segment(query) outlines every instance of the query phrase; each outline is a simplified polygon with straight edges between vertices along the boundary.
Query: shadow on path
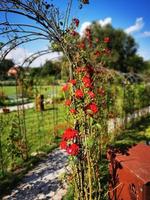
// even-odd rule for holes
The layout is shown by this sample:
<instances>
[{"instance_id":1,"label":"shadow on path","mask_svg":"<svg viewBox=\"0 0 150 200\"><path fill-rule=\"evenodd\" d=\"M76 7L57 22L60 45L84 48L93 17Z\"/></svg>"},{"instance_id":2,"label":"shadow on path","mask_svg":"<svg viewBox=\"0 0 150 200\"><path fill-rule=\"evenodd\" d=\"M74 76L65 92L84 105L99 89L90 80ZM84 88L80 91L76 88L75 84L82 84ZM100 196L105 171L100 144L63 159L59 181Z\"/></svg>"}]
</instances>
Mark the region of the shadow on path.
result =
<instances>
[{"instance_id":1,"label":"shadow on path","mask_svg":"<svg viewBox=\"0 0 150 200\"><path fill-rule=\"evenodd\" d=\"M55 200L61 200L66 191L66 183L61 180L60 179L61 174L65 172L66 171L67 163L67 156L64 152L64 151L58 149L49 154L47 158L42 160L38 165L37 167L27 173L19 185L13 190L12 190L11 194L4 197L3 196L3 200L36 200L41 199L46 200L50 199Z\"/></svg>"}]
</instances>

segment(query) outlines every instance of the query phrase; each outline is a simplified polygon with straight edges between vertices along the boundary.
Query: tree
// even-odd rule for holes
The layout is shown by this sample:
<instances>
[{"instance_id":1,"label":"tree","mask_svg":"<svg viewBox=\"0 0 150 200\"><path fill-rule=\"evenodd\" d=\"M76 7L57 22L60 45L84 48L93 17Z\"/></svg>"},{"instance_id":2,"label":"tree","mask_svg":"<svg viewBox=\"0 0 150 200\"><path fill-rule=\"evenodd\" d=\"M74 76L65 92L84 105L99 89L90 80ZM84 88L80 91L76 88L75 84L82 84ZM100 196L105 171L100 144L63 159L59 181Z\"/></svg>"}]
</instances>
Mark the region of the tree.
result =
<instances>
[{"instance_id":1,"label":"tree","mask_svg":"<svg viewBox=\"0 0 150 200\"><path fill-rule=\"evenodd\" d=\"M45 77L44 76L52 75L56 76L56 75L60 77L60 74L61 70L60 65L55 62L50 61L46 61L45 63L41 68L41 76Z\"/></svg>"},{"instance_id":2,"label":"tree","mask_svg":"<svg viewBox=\"0 0 150 200\"><path fill-rule=\"evenodd\" d=\"M3 80L7 79L8 77L7 73L10 67L14 66L14 62L10 59L5 59L1 62L0 63L0 79Z\"/></svg>"},{"instance_id":3,"label":"tree","mask_svg":"<svg viewBox=\"0 0 150 200\"><path fill-rule=\"evenodd\" d=\"M127 72L131 71L136 72L140 71L143 69L144 63L143 58L137 55L137 50L138 46L135 41L133 37L125 33L123 30L119 29L115 29L110 25L104 26L106 27L101 27L97 22L93 22L91 26L90 27L92 31L94 37L98 39L102 42L105 37L109 37L110 38L110 42L108 43L108 47L111 51L111 57L109 57L109 62L107 62L107 66L110 68L112 68L123 72ZM98 62L100 60L99 58Z\"/></svg>"}]
</instances>

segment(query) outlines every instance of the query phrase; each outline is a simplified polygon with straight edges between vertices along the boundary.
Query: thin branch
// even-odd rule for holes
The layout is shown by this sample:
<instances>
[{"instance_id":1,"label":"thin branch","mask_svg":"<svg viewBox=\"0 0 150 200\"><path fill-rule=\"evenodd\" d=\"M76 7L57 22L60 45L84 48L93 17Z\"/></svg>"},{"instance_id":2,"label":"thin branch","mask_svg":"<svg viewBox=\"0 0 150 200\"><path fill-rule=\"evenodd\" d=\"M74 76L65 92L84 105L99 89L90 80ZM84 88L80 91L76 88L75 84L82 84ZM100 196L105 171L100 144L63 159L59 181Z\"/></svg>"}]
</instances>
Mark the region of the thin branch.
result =
<instances>
[{"instance_id":1,"label":"thin branch","mask_svg":"<svg viewBox=\"0 0 150 200\"><path fill-rule=\"evenodd\" d=\"M66 28L67 29L68 28L68 24L71 10L73 0L68 0L68 3L65 17L64 24L64 30Z\"/></svg>"},{"instance_id":2,"label":"thin branch","mask_svg":"<svg viewBox=\"0 0 150 200\"><path fill-rule=\"evenodd\" d=\"M32 36L36 36L33 34L30 34L26 35L17 37L19 38L14 38L11 40L10 40L2 45L0 48L0 50L4 48L8 45L14 42L18 42L16 41L26 38L27 39L31 37ZM42 39L44 39L43 37ZM46 37L45 39L47 39Z\"/></svg>"},{"instance_id":3,"label":"thin branch","mask_svg":"<svg viewBox=\"0 0 150 200\"><path fill-rule=\"evenodd\" d=\"M28 24L12 23L6 22L2 22L1 24L0 22L0 27L1 25L6 26L10 26L8 25L15 27L15 26L20 27L27 27L35 29L37 29L46 33L49 34L49 32L47 30L43 29L40 27Z\"/></svg>"},{"instance_id":4,"label":"thin branch","mask_svg":"<svg viewBox=\"0 0 150 200\"><path fill-rule=\"evenodd\" d=\"M22 41L16 44L13 44L12 47L11 47L5 51L3 53L2 51L1 60L2 60L14 49L22 44L30 42L37 40L43 40L46 38L34 38L32 39L28 39L24 41Z\"/></svg>"},{"instance_id":5,"label":"thin branch","mask_svg":"<svg viewBox=\"0 0 150 200\"><path fill-rule=\"evenodd\" d=\"M33 31L27 31L21 30L23 31L15 29L11 29L11 30L4 31L0 33L0 35L3 35L10 32L17 33L27 33L37 36L42 36L48 39L51 39L48 37L49 36L42 33ZM17 35L16 34L16 36L17 36Z\"/></svg>"},{"instance_id":6,"label":"thin branch","mask_svg":"<svg viewBox=\"0 0 150 200\"><path fill-rule=\"evenodd\" d=\"M24 65L24 64L28 62L29 64L29 65L35 60L39 57L43 55L45 55L51 53L52 51L51 52L48 48L47 50L42 50L34 53L27 57L22 64L23 67Z\"/></svg>"},{"instance_id":7,"label":"thin branch","mask_svg":"<svg viewBox=\"0 0 150 200\"><path fill-rule=\"evenodd\" d=\"M48 29L48 26L47 26L36 18L28 14L24 13L23 13L20 11L8 9L0 9L0 12L4 12L18 14L22 16L24 16L35 21L36 22L42 25L47 29Z\"/></svg>"}]
</instances>

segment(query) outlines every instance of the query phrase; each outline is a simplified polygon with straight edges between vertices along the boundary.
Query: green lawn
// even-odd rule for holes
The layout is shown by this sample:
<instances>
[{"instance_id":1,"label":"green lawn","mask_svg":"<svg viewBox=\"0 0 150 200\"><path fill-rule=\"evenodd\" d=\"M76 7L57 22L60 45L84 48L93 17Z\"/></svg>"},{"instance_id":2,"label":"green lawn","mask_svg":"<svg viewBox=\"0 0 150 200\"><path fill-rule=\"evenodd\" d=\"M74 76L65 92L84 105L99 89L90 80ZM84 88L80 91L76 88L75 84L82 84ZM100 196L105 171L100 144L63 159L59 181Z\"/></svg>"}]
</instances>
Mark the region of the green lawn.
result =
<instances>
[{"instance_id":1,"label":"green lawn","mask_svg":"<svg viewBox=\"0 0 150 200\"><path fill-rule=\"evenodd\" d=\"M147 117L142 119L136 122L127 129L122 132L117 136L115 138L113 145L117 147L131 146L137 144L141 142L145 143L150 141L150 116Z\"/></svg>"},{"instance_id":2,"label":"green lawn","mask_svg":"<svg viewBox=\"0 0 150 200\"><path fill-rule=\"evenodd\" d=\"M63 99L63 93L61 89L61 86L57 85L48 85L44 86L34 86L31 97L28 94L28 97L24 99L24 102L27 103L34 101L35 96L41 94L45 95L44 96L44 99L53 99L51 98L58 99ZM1 103L0 105L3 106L13 106L18 104L22 104L22 98L20 98L21 94L19 92L20 91L18 87L18 98L17 100L16 97L16 87L14 86L4 86L0 88L0 94L3 93L4 93L5 96L9 97L9 99L6 99L0 102Z\"/></svg>"},{"instance_id":3,"label":"green lawn","mask_svg":"<svg viewBox=\"0 0 150 200\"><path fill-rule=\"evenodd\" d=\"M34 86L34 91L35 95L37 91L38 94L42 94L46 96L47 97L49 95L53 95L53 94L55 95L60 94L61 90L61 86L57 85L47 85L45 86ZM6 96L16 96L16 87L14 86L3 86L3 88L0 88L0 91L4 90L2 91L4 92Z\"/></svg>"},{"instance_id":4,"label":"green lawn","mask_svg":"<svg viewBox=\"0 0 150 200\"><path fill-rule=\"evenodd\" d=\"M0 114L0 118L1 122L0 126L1 130L0 134L1 146L3 161L3 163L6 169L10 168L13 162L17 165L22 163L23 162L22 158L18 155L13 154L12 148L10 144L10 139L7 138L13 137L14 138L20 136L20 128L21 130L21 136L22 134L24 139L25 134L26 132L27 143L29 150L29 154L30 156L33 152L42 151L47 151L51 145L58 144L60 136L65 128L68 126L67 121L67 117L65 109L63 105L63 104L56 104L54 105L50 105L46 107L45 111L41 112L36 112L33 107L33 109L31 109L25 110L25 117L23 117L23 113L22 115L21 111L18 119L17 112L14 112L6 114ZM25 122L25 127L23 124L23 119ZM1 170L1 162L0 164L0 172ZM21 125L19 125L19 120L20 122Z\"/></svg>"},{"instance_id":5,"label":"green lawn","mask_svg":"<svg viewBox=\"0 0 150 200\"><path fill-rule=\"evenodd\" d=\"M16 92L16 87L14 86L2 86L4 87L0 89L0 90L4 90L3 91L6 96L15 96Z\"/></svg>"}]
</instances>

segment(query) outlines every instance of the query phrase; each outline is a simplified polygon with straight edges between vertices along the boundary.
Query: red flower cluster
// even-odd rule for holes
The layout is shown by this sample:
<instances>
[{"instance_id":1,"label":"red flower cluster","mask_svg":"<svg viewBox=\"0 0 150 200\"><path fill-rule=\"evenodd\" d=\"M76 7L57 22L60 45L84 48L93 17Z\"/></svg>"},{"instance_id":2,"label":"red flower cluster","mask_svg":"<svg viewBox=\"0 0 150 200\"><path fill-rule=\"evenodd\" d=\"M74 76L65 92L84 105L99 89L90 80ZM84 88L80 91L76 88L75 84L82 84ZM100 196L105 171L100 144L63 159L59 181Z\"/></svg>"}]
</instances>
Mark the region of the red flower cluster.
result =
<instances>
[{"instance_id":1,"label":"red flower cluster","mask_svg":"<svg viewBox=\"0 0 150 200\"><path fill-rule=\"evenodd\" d=\"M76 114L76 110L72 108L70 109L70 113L75 114Z\"/></svg>"},{"instance_id":2,"label":"red flower cluster","mask_svg":"<svg viewBox=\"0 0 150 200\"><path fill-rule=\"evenodd\" d=\"M66 92L67 90L68 92L69 87L69 86L70 85L66 84L62 87L62 91Z\"/></svg>"},{"instance_id":3,"label":"red flower cluster","mask_svg":"<svg viewBox=\"0 0 150 200\"><path fill-rule=\"evenodd\" d=\"M86 46L84 40L82 43L81 41L78 45L79 48L83 50L84 50Z\"/></svg>"},{"instance_id":4,"label":"red flower cluster","mask_svg":"<svg viewBox=\"0 0 150 200\"><path fill-rule=\"evenodd\" d=\"M77 85L76 84L77 81L75 79L71 79L69 82L73 85Z\"/></svg>"},{"instance_id":5,"label":"red flower cluster","mask_svg":"<svg viewBox=\"0 0 150 200\"><path fill-rule=\"evenodd\" d=\"M70 145L67 149L67 153L73 156L77 156L79 152L79 146L76 144L74 143Z\"/></svg>"},{"instance_id":6,"label":"red flower cluster","mask_svg":"<svg viewBox=\"0 0 150 200\"><path fill-rule=\"evenodd\" d=\"M110 38L109 37L105 37L104 39L104 43L109 43L110 42Z\"/></svg>"},{"instance_id":7,"label":"red flower cluster","mask_svg":"<svg viewBox=\"0 0 150 200\"><path fill-rule=\"evenodd\" d=\"M91 40L91 30L88 28L86 28L85 31L86 38L89 40Z\"/></svg>"},{"instance_id":8,"label":"red flower cluster","mask_svg":"<svg viewBox=\"0 0 150 200\"><path fill-rule=\"evenodd\" d=\"M94 54L97 58L98 57L101 55L100 51L97 50Z\"/></svg>"},{"instance_id":9,"label":"red flower cluster","mask_svg":"<svg viewBox=\"0 0 150 200\"><path fill-rule=\"evenodd\" d=\"M75 18L74 17L73 22L76 26L77 28L79 25L79 19Z\"/></svg>"},{"instance_id":10,"label":"red flower cluster","mask_svg":"<svg viewBox=\"0 0 150 200\"><path fill-rule=\"evenodd\" d=\"M96 37L95 42L99 42L99 39L97 38Z\"/></svg>"},{"instance_id":11,"label":"red flower cluster","mask_svg":"<svg viewBox=\"0 0 150 200\"><path fill-rule=\"evenodd\" d=\"M77 67L76 72L78 73L82 72L86 72L87 71L86 67Z\"/></svg>"},{"instance_id":12,"label":"red flower cluster","mask_svg":"<svg viewBox=\"0 0 150 200\"><path fill-rule=\"evenodd\" d=\"M72 102L70 101L72 100L68 99L65 101L65 105L68 106L70 106Z\"/></svg>"},{"instance_id":13,"label":"red flower cluster","mask_svg":"<svg viewBox=\"0 0 150 200\"><path fill-rule=\"evenodd\" d=\"M67 147L67 142L65 141L61 141L60 146L61 149L66 149Z\"/></svg>"},{"instance_id":14,"label":"red flower cluster","mask_svg":"<svg viewBox=\"0 0 150 200\"><path fill-rule=\"evenodd\" d=\"M67 141L68 140L72 139L78 136L78 131L74 129L69 128L65 130L63 136L63 140Z\"/></svg>"},{"instance_id":15,"label":"red flower cluster","mask_svg":"<svg viewBox=\"0 0 150 200\"><path fill-rule=\"evenodd\" d=\"M79 99L83 98L84 95L82 90L81 89L77 89L75 92L75 97Z\"/></svg>"},{"instance_id":16,"label":"red flower cluster","mask_svg":"<svg viewBox=\"0 0 150 200\"><path fill-rule=\"evenodd\" d=\"M84 76L82 79L83 82L86 88L91 88L92 87L91 78L88 76Z\"/></svg>"},{"instance_id":17,"label":"red flower cluster","mask_svg":"<svg viewBox=\"0 0 150 200\"><path fill-rule=\"evenodd\" d=\"M73 32L72 30L70 34L73 36L79 36L79 33L73 30Z\"/></svg>"},{"instance_id":18,"label":"red flower cluster","mask_svg":"<svg viewBox=\"0 0 150 200\"><path fill-rule=\"evenodd\" d=\"M92 114L96 114L98 112L98 108L96 104L97 103L91 103L87 106L86 110L88 111L88 110L92 112Z\"/></svg>"},{"instance_id":19,"label":"red flower cluster","mask_svg":"<svg viewBox=\"0 0 150 200\"><path fill-rule=\"evenodd\" d=\"M92 99L95 98L95 94L91 91L88 92L89 95Z\"/></svg>"},{"instance_id":20,"label":"red flower cluster","mask_svg":"<svg viewBox=\"0 0 150 200\"><path fill-rule=\"evenodd\" d=\"M92 75L94 71L94 70L93 66L87 64L85 67L77 67L76 70L77 73L81 73L85 72L87 75L88 77L90 73L90 75Z\"/></svg>"},{"instance_id":21,"label":"red flower cluster","mask_svg":"<svg viewBox=\"0 0 150 200\"><path fill-rule=\"evenodd\" d=\"M79 152L79 146L76 144L72 142L72 144L70 144L71 140L72 140L78 136L78 131L74 129L69 128L65 130L63 136L62 135L63 141L61 141L60 146L61 149L65 149L67 152L69 154L73 156L77 156ZM69 144L67 143L69 140Z\"/></svg>"}]
</instances>

